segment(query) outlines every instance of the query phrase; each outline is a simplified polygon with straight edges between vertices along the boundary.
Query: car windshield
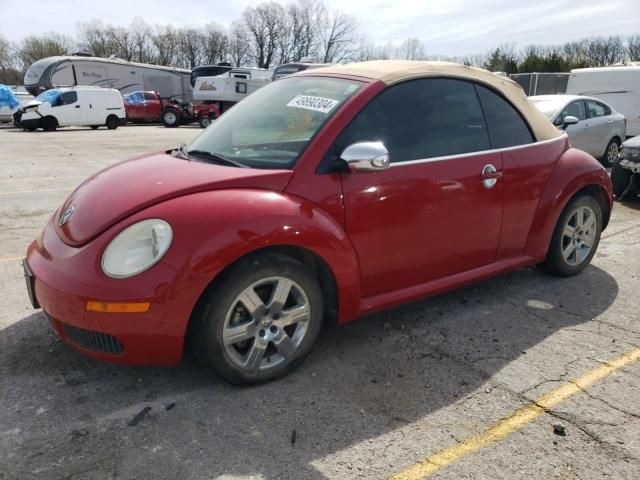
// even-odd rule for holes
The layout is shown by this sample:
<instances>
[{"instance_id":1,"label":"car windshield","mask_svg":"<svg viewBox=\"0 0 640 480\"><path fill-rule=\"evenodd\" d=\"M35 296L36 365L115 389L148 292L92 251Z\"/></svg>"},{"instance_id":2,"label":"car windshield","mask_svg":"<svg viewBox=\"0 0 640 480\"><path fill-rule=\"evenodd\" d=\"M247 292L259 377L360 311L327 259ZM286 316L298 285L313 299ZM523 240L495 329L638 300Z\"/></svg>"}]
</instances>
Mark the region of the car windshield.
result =
<instances>
[{"instance_id":1,"label":"car windshield","mask_svg":"<svg viewBox=\"0 0 640 480\"><path fill-rule=\"evenodd\" d=\"M556 99L530 99L535 106L546 116L550 119L554 116L563 105L564 103Z\"/></svg>"},{"instance_id":2,"label":"car windshield","mask_svg":"<svg viewBox=\"0 0 640 480\"><path fill-rule=\"evenodd\" d=\"M276 169L281 168L292 168L299 157L312 138L345 101L361 88L362 82L341 79L314 77L289 77L260 89L226 112L199 136L189 147L189 151L208 152L254 168Z\"/></svg>"},{"instance_id":3,"label":"car windshield","mask_svg":"<svg viewBox=\"0 0 640 480\"><path fill-rule=\"evenodd\" d=\"M52 89L44 92L37 96L36 100L49 103L53 106L57 100L60 95L62 95L63 91L58 89Z\"/></svg>"}]
</instances>

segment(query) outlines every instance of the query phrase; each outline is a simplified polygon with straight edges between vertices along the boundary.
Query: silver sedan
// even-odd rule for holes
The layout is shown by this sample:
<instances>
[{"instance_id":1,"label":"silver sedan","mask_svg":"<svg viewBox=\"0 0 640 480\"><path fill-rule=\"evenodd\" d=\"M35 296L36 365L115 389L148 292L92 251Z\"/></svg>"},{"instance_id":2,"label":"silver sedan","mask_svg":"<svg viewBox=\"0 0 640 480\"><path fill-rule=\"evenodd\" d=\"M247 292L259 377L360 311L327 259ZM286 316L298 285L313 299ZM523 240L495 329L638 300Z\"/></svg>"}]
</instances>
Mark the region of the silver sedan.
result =
<instances>
[{"instance_id":1,"label":"silver sedan","mask_svg":"<svg viewBox=\"0 0 640 480\"><path fill-rule=\"evenodd\" d=\"M624 116L602 101L591 97L571 95L542 95L529 97L536 107L546 115L557 127L565 130L569 136L574 147L584 150L600 160L607 167L612 166L618 157L620 146L626 137L626 120Z\"/></svg>"}]
</instances>

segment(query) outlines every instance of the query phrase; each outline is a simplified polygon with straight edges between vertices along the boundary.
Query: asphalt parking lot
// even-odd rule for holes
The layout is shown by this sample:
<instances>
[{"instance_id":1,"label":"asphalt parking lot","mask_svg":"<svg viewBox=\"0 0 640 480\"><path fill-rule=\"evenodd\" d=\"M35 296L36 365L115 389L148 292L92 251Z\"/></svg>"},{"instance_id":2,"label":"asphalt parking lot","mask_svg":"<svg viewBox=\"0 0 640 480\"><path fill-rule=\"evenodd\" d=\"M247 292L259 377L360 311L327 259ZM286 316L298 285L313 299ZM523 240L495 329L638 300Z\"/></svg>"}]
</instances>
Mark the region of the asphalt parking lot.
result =
<instances>
[{"instance_id":1,"label":"asphalt parking lot","mask_svg":"<svg viewBox=\"0 0 640 480\"><path fill-rule=\"evenodd\" d=\"M640 201L617 204L592 265L576 278L557 279L530 268L325 331L309 359L293 374L280 381L255 388L234 388L215 378L188 355L179 367L171 369L128 368L103 364L85 358L57 340L42 314L29 306L20 263L28 244L75 186L94 171L140 153L167 149L194 138L201 130L197 127L128 126L114 131L81 129L28 133L0 125L0 456L0 479L284 479L419 478L432 472L432 478L514 479L640 479Z\"/></svg>"}]
</instances>

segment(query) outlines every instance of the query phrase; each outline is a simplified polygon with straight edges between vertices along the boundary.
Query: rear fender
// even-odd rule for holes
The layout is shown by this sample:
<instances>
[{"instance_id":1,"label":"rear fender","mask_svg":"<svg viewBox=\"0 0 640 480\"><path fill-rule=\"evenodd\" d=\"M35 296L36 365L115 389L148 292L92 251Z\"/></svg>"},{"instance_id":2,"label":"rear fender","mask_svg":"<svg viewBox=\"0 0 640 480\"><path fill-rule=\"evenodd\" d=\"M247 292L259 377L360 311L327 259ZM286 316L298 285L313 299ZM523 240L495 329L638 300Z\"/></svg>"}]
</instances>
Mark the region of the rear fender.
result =
<instances>
[{"instance_id":1,"label":"rear fender","mask_svg":"<svg viewBox=\"0 0 640 480\"><path fill-rule=\"evenodd\" d=\"M600 195L602 204L607 207L604 213L604 227L607 224L613 203L613 197L611 184L609 176L600 163L587 153L574 148L569 148L559 159L546 184L533 220L525 250L525 254L534 258L538 261L542 261L546 256L554 229L560 215L567 204L579 191L588 188L597 188Z\"/></svg>"}]
</instances>

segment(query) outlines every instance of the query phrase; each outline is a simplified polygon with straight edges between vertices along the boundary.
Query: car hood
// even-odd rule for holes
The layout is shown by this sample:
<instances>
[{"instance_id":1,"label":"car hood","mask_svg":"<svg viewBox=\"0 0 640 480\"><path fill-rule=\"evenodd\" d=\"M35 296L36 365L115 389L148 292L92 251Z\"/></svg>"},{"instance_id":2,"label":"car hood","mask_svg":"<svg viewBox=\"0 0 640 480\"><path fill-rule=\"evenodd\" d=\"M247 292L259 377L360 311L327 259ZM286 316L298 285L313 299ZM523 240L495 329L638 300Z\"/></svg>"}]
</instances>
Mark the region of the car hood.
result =
<instances>
[{"instance_id":1,"label":"car hood","mask_svg":"<svg viewBox=\"0 0 640 480\"><path fill-rule=\"evenodd\" d=\"M622 145L622 147L633 148L640 148L640 135L631 138L625 141Z\"/></svg>"},{"instance_id":2,"label":"car hood","mask_svg":"<svg viewBox=\"0 0 640 480\"><path fill-rule=\"evenodd\" d=\"M38 100L33 99L21 105L21 108L24 109L34 106L39 106L46 102Z\"/></svg>"},{"instance_id":3,"label":"car hood","mask_svg":"<svg viewBox=\"0 0 640 480\"><path fill-rule=\"evenodd\" d=\"M145 208L163 201L180 196L209 190L233 188L255 188L278 191L284 190L293 172L289 170L266 170L223 166L181 159L164 153L159 153L132 159L107 168L88 178L71 194L55 215L55 227L60 238L70 246L79 246L85 244L119 221ZM60 221L68 215L66 222Z\"/></svg>"}]
</instances>

